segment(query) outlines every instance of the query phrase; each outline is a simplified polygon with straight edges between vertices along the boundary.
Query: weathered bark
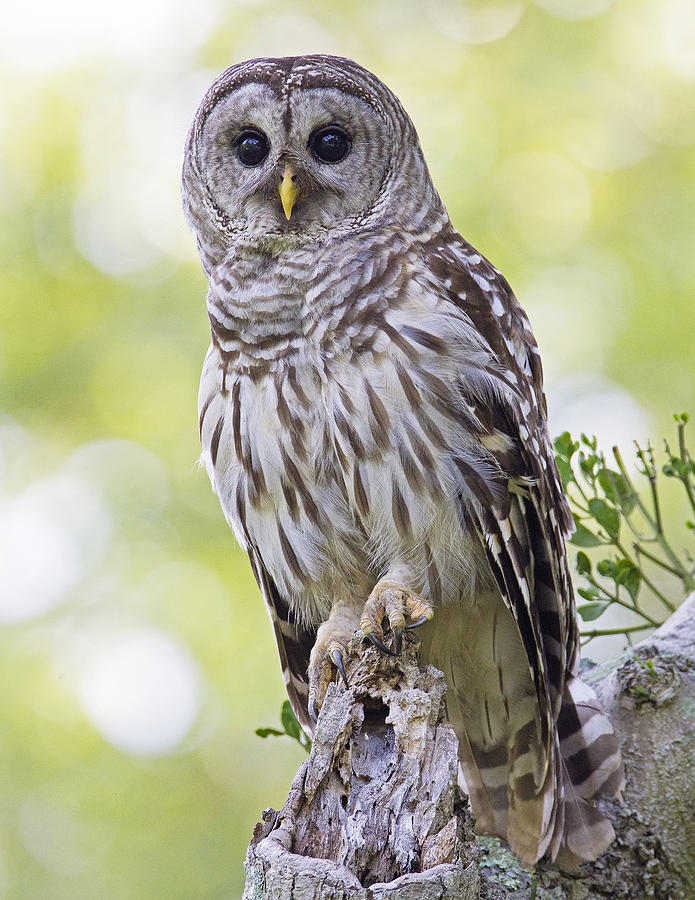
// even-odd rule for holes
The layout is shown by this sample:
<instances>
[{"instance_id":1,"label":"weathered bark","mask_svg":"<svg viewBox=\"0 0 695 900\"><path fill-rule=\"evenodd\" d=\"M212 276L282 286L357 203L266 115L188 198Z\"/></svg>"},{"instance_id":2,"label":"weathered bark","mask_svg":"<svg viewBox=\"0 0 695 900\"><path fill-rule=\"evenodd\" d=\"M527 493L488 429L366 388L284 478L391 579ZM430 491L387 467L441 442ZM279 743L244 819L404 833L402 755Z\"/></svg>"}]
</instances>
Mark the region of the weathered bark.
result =
<instances>
[{"instance_id":1,"label":"weathered bark","mask_svg":"<svg viewBox=\"0 0 695 900\"><path fill-rule=\"evenodd\" d=\"M311 755L295 776L287 803L278 814L269 809L256 829L247 855L245 900L271 897L286 900L406 900L475 899L479 897L478 850L473 837L466 798L457 785L458 740L444 716L445 679L436 669L417 665L417 643L409 639L400 658L392 659L371 648L354 654L348 667L349 689L331 684L317 724Z\"/></svg>"},{"instance_id":2,"label":"weathered bark","mask_svg":"<svg viewBox=\"0 0 695 900\"><path fill-rule=\"evenodd\" d=\"M467 803L457 784L457 741L444 716L444 679L437 669L418 667L415 642L410 642L399 659L388 658L371 649L353 655L348 671L351 689L331 685L320 717L311 754L294 779L287 803L279 813L269 809L256 829L247 854L245 900L276 897L285 900L394 900L529 898L534 880L537 900L588 900L594 898L690 900L695 894L695 594L656 633L607 667L586 667L582 677L593 684L620 737L628 777L623 802L607 801L603 808L616 827L616 841L601 858L572 876L541 864L532 876L498 840L473 838Z\"/></svg>"}]
</instances>

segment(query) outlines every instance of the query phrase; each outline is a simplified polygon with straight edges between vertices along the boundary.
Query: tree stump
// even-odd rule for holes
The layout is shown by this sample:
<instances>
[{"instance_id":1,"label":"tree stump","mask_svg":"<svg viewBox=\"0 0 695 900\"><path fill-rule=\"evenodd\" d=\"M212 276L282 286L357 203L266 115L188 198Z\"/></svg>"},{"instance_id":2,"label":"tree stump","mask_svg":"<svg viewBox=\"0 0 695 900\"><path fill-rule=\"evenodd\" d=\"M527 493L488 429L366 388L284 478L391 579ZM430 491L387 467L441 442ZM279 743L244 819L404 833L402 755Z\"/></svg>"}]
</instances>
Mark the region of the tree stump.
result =
<instances>
[{"instance_id":1,"label":"tree stump","mask_svg":"<svg viewBox=\"0 0 695 900\"><path fill-rule=\"evenodd\" d=\"M353 654L347 668L350 688L331 683L319 716L311 753L294 778L286 805L278 812L267 810L255 831L244 863L247 875L244 899L279 898L290 900L475 900L479 897L478 847L473 836L467 799L458 785L458 740L445 718L443 674L432 667L421 667L417 660L418 641L409 636L401 656L393 659L368 646Z\"/></svg>"},{"instance_id":2,"label":"tree stump","mask_svg":"<svg viewBox=\"0 0 695 900\"><path fill-rule=\"evenodd\" d=\"M540 863L531 874L497 838L475 839L467 799L457 785L458 749L456 736L444 718L445 681L440 671L417 664L417 643L411 636L400 658L389 658L370 648L354 653L348 667L350 689L331 684L319 718L312 752L295 777L287 803L280 812L266 810L247 851L245 900L445 900L528 900L532 895L538 900L693 900L695 891L695 597L693 593L659 630L609 664L583 667L582 678L593 685L620 738L628 778L623 801L611 800L600 804L616 829L616 840L599 859L570 874Z\"/></svg>"}]
</instances>

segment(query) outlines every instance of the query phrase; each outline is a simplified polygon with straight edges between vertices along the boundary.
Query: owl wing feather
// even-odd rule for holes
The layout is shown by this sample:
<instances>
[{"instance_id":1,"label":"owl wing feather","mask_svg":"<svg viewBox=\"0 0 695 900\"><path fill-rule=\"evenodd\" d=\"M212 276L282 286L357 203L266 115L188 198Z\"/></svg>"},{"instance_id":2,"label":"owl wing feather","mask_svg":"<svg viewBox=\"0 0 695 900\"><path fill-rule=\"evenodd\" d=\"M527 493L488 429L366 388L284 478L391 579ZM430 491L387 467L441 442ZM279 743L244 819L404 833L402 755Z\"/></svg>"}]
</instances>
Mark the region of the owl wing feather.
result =
<instances>
[{"instance_id":1,"label":"owl wing feather","mask_svg":"<svg viewBox=\"0 0 695 900\"><path fill-rule=\"evenodd\" d=\"M313 734L313 724L308 714L308 692L307 671L310 655L316 636L315 630L306 628L294 619L290 606L282 596L264 564L259 549L249 540L247 548L253 573L260 589L271 621L280 659L283 678L292 709L306 734Z\"/></svg>"},{"instance_id":2,"label":"owl wing feather","mask_svg":"<svg viewBox=\"0 0 695 900\"><path fill-rule=\"evenodd\" d=\"M481 438L505 484L499 492L462 470L467 491L477 502L465 502L465 513L479 534L495 581L518 627L538 699L540 733L534 772L527 761L517 769L510 757L509 792L503 814L505 835L523 858L536 859L545 852L569 865L597 855L613 838L612 828L591 803L601 793L616 794L625 782L617 743L610 722L602 715L594 693L574 677L579 663L575 605L564 540L575 528L555 462L546 422L546 407L540 358L530 324L504 277L454 231L425 246L425 265L438 282L440 295L468 317L499 363L500 391L483 396L463 380L460 387L472 418L481 424ZM487 794L484 769L474 759L478 793ZM578 759L582 759L581 772L572 769ZM525 844L524 831L536 836ZM515 804L518 833L514 834ZM533 778L534 789L529 791L528 779Z\"/></svg>"},{"instance_id":3,"label":"owl wing feather","mask_svg":"<svg viewBox=\"0 0 695 900\"><path fill-rule=\"evenodd\" d=\"M555 462L546 422L546 408L539 352L528 321L504 277L455 232L427 248L425 263L441 284L441 294L469 318L479 335L486 341L500 368L495 374L504 389L483 397L463 381L460 389L482 427L482 437L502 482L502 489L486 497L482 492L474 509L493 574L523 634L541 703L546 697L556 719L567 668L571 670L578 651L573 596L563 539L572 532L574 525Z\"/></svg>"},{"instance_id":4,"label":"owl wing feather","mask_svg":"<svg viewBox=\"0 0 695 900\"><path fill-rule=\"evenodd\" d=\"M303 626L296 618L289 603L282 595L264 562L260 549L252 537L247 524L246 510L239 484L229 504L234 514L228 516L235 526L235 533L240 546L247 551L254 576L262 594L273 629L287 693L294 712L306 733L312 733L312 724L308 715L308 687L306 674L311 650L316 636L315 630ZM215 472L224 424L231 425L233 447L241 447L241 420L238 382L234 382L229 394L232 408L231 415L226 410L226 396L220 390L220 367L218 349L213 341L205 360L201 380L199 400L199 423L201 440L203 444L203 459L213 484L219 493ZM244 457L243 451L237 449L238 458ZM214 427L207 423L217 421Z\"/></svg>"}]
</instances>

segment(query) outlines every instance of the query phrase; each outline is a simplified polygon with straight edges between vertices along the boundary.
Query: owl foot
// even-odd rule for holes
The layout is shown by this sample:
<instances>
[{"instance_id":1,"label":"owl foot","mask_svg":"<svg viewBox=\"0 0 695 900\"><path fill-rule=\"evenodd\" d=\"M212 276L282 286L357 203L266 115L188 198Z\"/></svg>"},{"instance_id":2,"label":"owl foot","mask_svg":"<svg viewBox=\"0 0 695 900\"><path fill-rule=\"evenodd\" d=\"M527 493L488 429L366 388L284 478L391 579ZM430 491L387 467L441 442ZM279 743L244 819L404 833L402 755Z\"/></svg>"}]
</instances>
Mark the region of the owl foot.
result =
<instances>
[{"instance_id":1,"label":"owl foot","mask_svg":"<svg viewBox=\"0 0 695 900\"><path fill-rule=\"evenodd\" d=\"M432 619L434 615L433 607L428 601L398 584L384 579L377 583L364 606L360 621L360 630L376 646L388 655L395 656L401 654L403 630L417 627ZM382 622L387 617L393 636L394 650L389 649L384 643ZM406 625L406 614L412 621Z\"/></svg>"},{"instance_id":2,"label":"owl foot","mask_svg":"<svg viewBox=\"0 0 695 900\"><path fill-rule=\"evenodd\" d=\"M349 686L345 668L345 661L349 655L349 643L358 625L356 618L348 606L343 604L336 604L332 609L329 619L319 627L315 643L312 649L307 673L309 688L308 710L312 719L316 720L329 685L338 674L347 688Z\"/></svg>"}]
</instances>

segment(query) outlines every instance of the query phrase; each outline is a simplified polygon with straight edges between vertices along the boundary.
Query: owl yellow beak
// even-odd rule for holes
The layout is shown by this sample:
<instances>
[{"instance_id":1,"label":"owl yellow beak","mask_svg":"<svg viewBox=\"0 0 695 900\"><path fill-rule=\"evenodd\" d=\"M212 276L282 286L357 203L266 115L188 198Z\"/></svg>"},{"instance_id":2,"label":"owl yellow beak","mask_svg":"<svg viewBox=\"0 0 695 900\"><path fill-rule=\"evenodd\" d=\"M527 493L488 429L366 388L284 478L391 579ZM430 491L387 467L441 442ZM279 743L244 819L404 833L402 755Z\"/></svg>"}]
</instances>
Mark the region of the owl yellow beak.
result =
<instances>
[{"instance_id":1,"label":"owl yellow beak","mask_svg":"<svg viewBox=\"0 0 695 900\"><path fill-rule=\"evenodd\" d=\"M295 182L296 175L291 165L286 165L279 188L279 193L285 215L289 222L291 214L299 196L299 189Z\"/></svg>"}]
</instances>

